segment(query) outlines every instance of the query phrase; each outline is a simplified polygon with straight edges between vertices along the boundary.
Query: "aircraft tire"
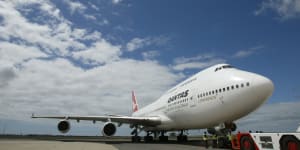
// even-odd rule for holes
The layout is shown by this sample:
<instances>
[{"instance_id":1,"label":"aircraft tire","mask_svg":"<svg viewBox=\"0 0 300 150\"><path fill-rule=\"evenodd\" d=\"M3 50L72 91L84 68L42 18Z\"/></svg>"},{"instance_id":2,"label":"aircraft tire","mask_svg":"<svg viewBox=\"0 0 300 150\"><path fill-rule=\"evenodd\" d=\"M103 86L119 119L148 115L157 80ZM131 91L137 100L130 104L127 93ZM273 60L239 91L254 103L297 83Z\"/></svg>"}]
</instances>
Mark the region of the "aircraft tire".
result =
<instances>
[{"instance_id":1,"label":"aircraft tire","mask_svg":"<svg viewBox=\"0 0 300 150\"><path fill-rule=\"evenodd\" d=\"M159 136L159 141L162 142L168 142L168 136Z\"/></svg>"},{"instance_id":2,"label":"aircraft tire","mask_svg":"<svg viewBox=\"0 0 300 150\"><path fill-rule=\"evenodd\" d=\"M183 136L177 136L177 142L187 142L188 140L188 139L186 135L181 135Z\"/></svg>"},{"instance_id":3,"label":"aircraft tire","mask_svg":"<svg viewBox=\"0 0 300 150\"><path fill-rule=\"evenodd\" d=\"M144 136L144 141L145 143L149 143L154 141L153 136Z\"/></svg>"},{"instance_id":4,"label":"aircraft tire","mask_svg":"<svg viewBox=\"0 0 300 150\"><path fill-rule=\"evenodd\" d=\"M139 143L141 141L141 137L139 136L132 136L131 139L132 143Z\"/></svg>"},{"instance_id":5,"label":"aircraft tire","mask_svg":"<svg viewBox=\"0 0 300 150\"><path fill-rule=\"evenodd\" d=\"M255 150L255 146L253 140L248 136L243 136L240 141L241 145L241 150Z\"/></svg>"},{"instance_id":6,"label":"aircraft tire","mask_svg":"<svg viewBox=\"0 0 300 150\"><path fill-rule=\"evenodd\" d=\"M280 140L280 149L283 150L298 149L296 150L300 149L300 141L295 138L294 136L290 135L284 135L286 136L282 136L282 138Z\"/></svg>"}]
</instances>

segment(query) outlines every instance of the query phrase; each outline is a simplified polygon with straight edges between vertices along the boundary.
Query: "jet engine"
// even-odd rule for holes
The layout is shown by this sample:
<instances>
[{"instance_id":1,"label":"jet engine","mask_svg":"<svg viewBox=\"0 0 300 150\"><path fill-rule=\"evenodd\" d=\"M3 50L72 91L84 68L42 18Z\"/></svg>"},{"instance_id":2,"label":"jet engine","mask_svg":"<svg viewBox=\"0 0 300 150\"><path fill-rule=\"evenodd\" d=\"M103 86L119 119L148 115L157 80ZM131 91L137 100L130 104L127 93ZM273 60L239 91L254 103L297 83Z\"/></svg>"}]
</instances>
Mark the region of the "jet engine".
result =
<instances>
[{"instance_id":1,"label":"jet engine","mask_svg":"<svg viewBox=\"0 0 300 150\"><path fill-rule=\"evenodd\" d=\"M106 122L103 127L102 132L103 135L106 136L113 136L116 132L116 125L111 122Z\"/></svg>"},{"instance_id":2,"label":"jet engine","mask_svg":"<svg viewBox=\"0 0 300 150\"><path fill-rule=\"evenodd\" d=\"M234 123L232 122L230 123L225 123L225 128L229 129L233 132L236 131L237 127L238 126Z\"/></svg>"},{"instance_id":3,"label":"jet engine","mask_svg":"<svg viewBox=\"0 0 300 150\"><path fill-rule=\"evenodd\" d=\"M63 133L67 133L70 129L71 126L70 125L69 121L65 120L63 120L59 122L57 127L60 132Z\"/></svg>"},{"instance_id":4,"label":"jet engine","mask_svg":"<svg viewBox=\"0 0 300 150\"><path fill-rule=\"evenodd\" d=\"M212 128L208 128L207 131L209 134L216 135L222 135L226 134L230 132L236 131L237 127L235 123L231 122L232 123L223 123L219 125Z\"/></svg>"}]
</instances>

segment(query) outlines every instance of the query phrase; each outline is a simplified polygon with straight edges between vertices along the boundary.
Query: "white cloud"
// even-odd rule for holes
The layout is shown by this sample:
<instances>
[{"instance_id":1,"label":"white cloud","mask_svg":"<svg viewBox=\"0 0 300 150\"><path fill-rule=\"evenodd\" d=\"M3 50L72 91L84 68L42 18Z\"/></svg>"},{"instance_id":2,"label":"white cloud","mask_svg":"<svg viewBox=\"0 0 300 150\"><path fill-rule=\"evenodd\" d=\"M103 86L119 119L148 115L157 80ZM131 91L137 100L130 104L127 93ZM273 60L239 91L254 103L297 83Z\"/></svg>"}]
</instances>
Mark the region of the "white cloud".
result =
<instances>
[{"instance_id":1,"label":"white cloud","mask_svg":"<svg viewBox=\"0 0 300 150\"><path fill-rule=\"evenodd\" d=\"M250 56L256 53L260 50L264 48L264 46L255 46L257 47L253 47L245 50L241 50L237 52L232 56L235 58L242 58Z\"/></svg>"},{"instance_id":2,"label":"white cloud","mask_svg":"<svg viewBox=\"0 0 300 150\"><path fill-rule=\"evenodd\" d=\"M0 89L6 86L8 86L8 83L16 77L16 76L15 72L13 68L5 67L6 68L0 67Z\"/></svg>"},{"instance_id":3,"label":"white cloud","mask_svg":"<svg viewBox=\"0 0 300 150\"><path fill-rule=\"evenodd\" d=\"M174 59L174 63L172 67L174 70L178 71L182 71L188 69L201 69L217 64L226 62L226 60L219 58L218 58L212 54L205 54L201 55L198 55L194 57L179 57Z\"/></svg>"},{"instance_id":4,"label":"white cloud","mask_svg":"<svg viewBox=\"0 0 300 150\"><path fill-rule=\"evenodd\" d=\"M134 89L141 107L157 98L166 90L183 77L179 74L174 74L171 69L156 62L147 59L143 61L122 58L120 47L111 43L102 37L100 32L77 28L72 25L50 1L45 1L33 0L31 1L0 1L0 15L3 19L0 25L0 89L0 119L7 118L14 118L18 120L27 120L32 112L40 114L76 114L85 115L89 114L100 115L107 113L127 114L131 114L131 98L130 91ZM41 24L32 22L18 10L16 8L22 7L30 4L37 9L43 9L43 14L40 14L46 21L50 15L53 21ZM90 69L84 69L79 66L83 64L88 65L103 64ZM153 37L150 43L160 44ZM78 60L73 64L68 60ZM42 57L47 59L39 59Z\"/></svg>"},{"instance_id":5,"label":"white cloud","mask_svg":"<svg viewBox=\"0 0 300 150\"><path fill-rule=\"evenodd\" d=\"M70 0L66 0L62 1L65 2L68 6L70 10L70 13L73 14L76 12L76 11L80 13L84 12L87 8L86 6L79 2Z\"/></svg>"},{"instance_id":6,"label":"white cloud","mask_svg":"<svg viewBox=\"0 0 300 150\"><path fill-rule=\"evenodd\" d=\"M164 91L179 80L181 77L172 73L167 67L164 67L153 61L120 60L103 66L88 70L83 70L74 66L64 59L57 59L54 61L32 60L25 64L22 70L15 70L18 77L11 81L8 86L0 90L1 101L0 118L14 118L18 119L27 118L33 112L41 114L78 114L85 115L90 114L99 115L107 113L122 114L131 114L131 106L130 91L134 89L141 107L156 99Z\"/></svg>"},{"instance_id":7,"label":"white cloud","mask_svg":"<svg viewBox=\"0 0 300 150\"><path fill-rule=\"evenodd\" d=\"M24 6L22 2L16 3L11 3L14 1L9 1L5 2L1 1L0 4L0 14L3 18L3 22L0 27L0 31L1 33L0 38L6 40L17 38L28 44L41 48L45 51L49 53L53 53L60 56L68 55L70 48L76 50L80 50L85 48L84 44L77 40L84 34L88 34L86 31L71 27L71 23L65 19L61 16L57 16L57 17L53 19L54 21L47 24L40 24L31 22L25 17L17 10L15 8ZM46 1L38 2L40 1L34 1L31 3L39 6L43 6L48 8L54 6ZM49 16L54 17L51 10L57 10L57 8L47 9L47 12L43 12L42 16ZM24 5L28 5L28 0Z\"/></svg>"},{"instance_id":8,"label":"white cloud","mask_svg":"<svg viewBox=\"0 0 300 150\"><path fill-rule=\"evenodd\" d=\"M86 19L96 21L98 19L93 15L85 14L84 16Z\"/></svg>"},{"instance_id":9,"label":"white cloud","mask_svg":"<svg viewBox=\"0 0 300 150\"><path fill-rule=\"evenodd\" d=\"M69 9L70 9L70 13L73 15L76 11L77 12L81 15L86 19L89 21L93 21L95 23L99 25L108 25L109 23L110 22L106 19L104 19L97 16L101 16L101 14L100 13L96 14L88 14L86 10L88 9L88 7L81 3L77 1L69 0L64 0L65 4L67 4ZM88 2L88 5L93 9L97 11L101 10L97 6L90 2Z\"/></svg>"},{"instance_id":10,"label":"white cloud","mask_svg":"<svg viewBox=\"0 0 300 150\"><path fill-rule=\"evenodd\" d=\"M174 63L177 64L181 64L193 61L203 60L207 59L211 59L215 57L213 54L204 54L202 55L198 55L194 57L188 57L190 58L184 57L179 57L174 59Z\"/></svg>"},{"instance_id":11,"label":"white cloud","mask_svg":"<svg viewBox=\"0 0 300 150\"><path fill-rule=\"evenodd\" d=\"M178 65L173 66L173 69L177 71L182 71L188 69L202 69L216 64L223 63L226 61L223 59L213 59L208 61L202 62L191 62L180 64L176 64Z\"/></svg>"},{"instance_id":12,"label":"white cloud","mask_svg":"<svg viewBox=\"0 0 300 150\"><path fill-rule=\"evenodd\" d=\"M101 9L92 3L90 2L87 3L92 7L90 8L92 8L97 11L99 11Z\"/></svg>"},{"instance_id":13,"label":"white cloud","mask_svg":"<svg viewBox=\"0 0 300 150\"><path fill-rule=\"evenodd\" d=\"M144 59L152 59L160 55L161 54L157 51L145 51L147 52L143 52L142 55Z\"/></svg>"},{"instance_id":14,"label":"white cloud","mask_svg":"<svg viewBox=\"0 0 300 150\"><path fill-rule=\"evenodd\" d=\"M103 34L99 33L101 32L95 31L92 33L84 35L83 39L86 40L92 40L96 41L102 39L101 35Z\"/></svg>"},{"instance_id":15,"label":"white cloud","mask_svg":"<svg viewBox=\"0 0 300 150\"><path fill-rule=\"evenodd\" d=\"M128 44L127 42L127 46L126 46L128 51L133 51L144 46L145 45L145 41L147 40L139 38L136 38L132 39Z\"/></svg>"},{"instance_id":16,"label":"white cloud","mask_svg":"<svg viewBox=\"0 0 300 150\"><path fill-rule=\"evenodd\" d=\"M299 18L300 16L300 0L264 0L261 5L259 9L254 12L255 15L260 15L270 9L271 10L276 12L278 16L279 19L284 20L295 18Z\"/></svg>"},{"instance_id":17,"label":"white cloud","mask_svg":"<svg viewBox=\"0 0 300 150\"><path fill-rule=\"evenodd\" d=\"M242 131L247 131L251 130L254 131L275 132L295 132L297 127L300 122L300 112L299 110L300 102L295 101L297 102L276 103L270 104L265 104L256 111L245 117L237 121L238 129Z\"/></svg>"},{"instance_id":18,"label":"white cloud","mask_svg":"<svg viewBox=\"0 0 300 150\"><path fill-rule=\"evenodd\" d=\"M46 55L40 51L37 47L29 46L21 44L17 44L6 42L1 42L0 40L0 61L2 65L6 64L6 66L12 66L15 64L21 63L26 60L32 58L45 57Z\"/></svg>"},{"instance_id":19,"label":"white cloud","mask_svg":"<svg viewBox=\"0 0 300 150\"><path fill-rule=\"evenodd\" d=\"M113 5L114 4L118 4L122 2L122 0L112 0Z\"/></svg>"},{"instance_id":20,"label":"white cloud","mask_svg":"<svg viewBox=\"0 0 300 150\"><path fill-rule=\"evenodd\" d=\"M237 54L234 54L234 57L237 58L241 58L249 56L253 54L254 52L255 51L247 50L242 50L235 53Z\"/></svg>"},{"instance_id":21,"label":"white cloud","mask_svg":"<svg viewBox=\"0 0 300 150\"><path fill-rule=\"evenodd\" d=\"M163 45L169 41L169 38L164 36L157 36L159 37L154 37L138 38L139 37L134 38L130 41L127 43L126 47L127 51L130 51L131 52L136 50L139 49L143 48L147 46L153 45L158 46Z\"/></svg>"},{"instance_id":22,"label":"white cloud","mask_svg":"<svg viewBox=\"0 0 300 150\"><path fill-rule=\"evenodd\" d=\"M91 64L95 65L99 64L106 63L114 61L119 60L119 56L121 55L120 46L114 46L107 42L107 41L103 39L100 41L98 41L92 45L89 49L73 53L74 58L82 60L83 63L87 64Z\"/></svg>"},{"instance_id":23,"label":"white cloud","mask_svg":"<svg viewBox=\"0 0 300 150\"><path fill-rule=\"evenodd\" d=\"M103 19L102 24L106 25L110 23L109 22L107 19Z\"/></svg>"}]
</instances>

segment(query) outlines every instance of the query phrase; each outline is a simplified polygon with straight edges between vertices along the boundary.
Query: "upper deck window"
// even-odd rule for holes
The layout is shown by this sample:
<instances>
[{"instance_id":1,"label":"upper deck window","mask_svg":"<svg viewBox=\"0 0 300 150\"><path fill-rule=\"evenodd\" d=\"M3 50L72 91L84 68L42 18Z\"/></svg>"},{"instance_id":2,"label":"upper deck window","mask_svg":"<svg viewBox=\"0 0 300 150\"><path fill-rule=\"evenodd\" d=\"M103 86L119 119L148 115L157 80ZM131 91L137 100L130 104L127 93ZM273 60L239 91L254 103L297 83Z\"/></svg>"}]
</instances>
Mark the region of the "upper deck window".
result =
<instances>
[{"instance_id":1,"label":"upper deck window","mask_svg":"<svg viewBox=\"0 0 300 150\"><path fill-rule=\"evenodd\" d=\"M215 70L215 72L223 69L234 68L233 66L229 65L223 65L225 66L217 67Z\"/></svg>"}]
</instances>

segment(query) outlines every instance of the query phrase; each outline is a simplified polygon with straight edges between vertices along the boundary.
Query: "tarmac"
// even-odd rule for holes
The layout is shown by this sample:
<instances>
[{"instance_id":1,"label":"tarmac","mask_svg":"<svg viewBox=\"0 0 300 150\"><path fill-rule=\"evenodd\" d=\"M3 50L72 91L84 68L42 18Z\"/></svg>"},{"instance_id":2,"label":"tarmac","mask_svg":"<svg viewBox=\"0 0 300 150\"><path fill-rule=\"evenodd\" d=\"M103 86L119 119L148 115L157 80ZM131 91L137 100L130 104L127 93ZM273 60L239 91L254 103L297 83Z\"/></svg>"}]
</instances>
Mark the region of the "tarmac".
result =
<instances>
[{"instance_id":1,"label":"tarmac","mask_svg":"<svg viewBox=\"0 0 300 150\"><path fill-rule=\"evenodd\" d=\"M0 150L47 150L67 150L65 149L72 150L100 150L98 149L105 150L118 150L117 148L111 145L102 143L81 142L71 142L53 141L49 141L29 140L0 140Z\"/></svg>"},{"instance_id":2,"label":"tarmac","mask_svg":"<svg viewBox=\"0 0 300 150\"><path fill-rule=\"evenodd\" d=\"M129 138L124 138L97 138L99 139L82 137L82 138L59 137L43 138L13 138L12 137L8 138L3 138L3 136L0 140L0 150L38 150L42 149L47 150L63 150L67 149L72 150L119 150L155 150L159 149L170 150L203 150L210 149L219 150L221 149L209 148L202 147L199 142L195 141L184 143L178 143L175 141L170 141L167 143L161 143L157 142L149 143L131 143Z\"/></svg>"}]
</instances>

